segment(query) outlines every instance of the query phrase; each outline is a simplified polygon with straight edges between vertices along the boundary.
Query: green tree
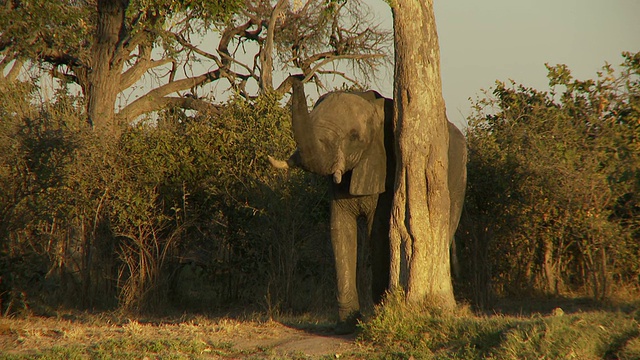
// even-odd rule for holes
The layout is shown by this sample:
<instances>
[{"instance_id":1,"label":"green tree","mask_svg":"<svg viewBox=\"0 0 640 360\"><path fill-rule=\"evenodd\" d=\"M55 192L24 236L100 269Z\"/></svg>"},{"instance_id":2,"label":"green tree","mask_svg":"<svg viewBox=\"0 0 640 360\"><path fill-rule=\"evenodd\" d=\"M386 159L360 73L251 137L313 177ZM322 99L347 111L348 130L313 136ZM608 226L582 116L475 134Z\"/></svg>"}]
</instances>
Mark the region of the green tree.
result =
<instances>
[{"instance_id":1,"label":"green tree","mask_svg":"<svg viewBox=\"0 0 640 360\"><path fill-rule=\"evenodd\" d=\"M324 187L309 185L308 179L294 173L295 181L278 179L261 165L264 143L292 145L289 135L281 130L288 120L279 95L273 93L274 70L298 67L321 87L328 76L357 82L338 65L344 63L367 72L385 62L387 33L374 26L362 3L315 0L293 8L283 1L70 1L56 2L36 0L2 2L0 9L0 131L0 180L5 184L0 191L1 286L10 286L3 311L16 312L15 298L27 308L37 302L94 308L120 306L131 309L153 308L171 292L172 278L186 262L203 271L202 287L217 297L213 301L201 301L199 306L237 301L267 301L269 309L310 305L294 287L320 292L325 282L308 281L309 277L333 278L316 269L330 269L317 254L326 214L301 209L316 209ZM215 81L224 81L235 95L230 102L214 104L201 87ZM57 80L51 102L40 92L39 82L47 73ZM155 110L154 121L131 121ZM276 91L286 92L286 80ZM246 49L255 56L241 57Z\"/></svg>"},{"instance_id":2,"label":"green tree","mask_svg":"<svg viewBox=\"0 0 640 360\"><path fill-rule=\"evenodd\" d=\"M466 206L470 214L467 249L486 254L476 262L489 261L494 287L502 295L535 291L554 294L586 290L599 300L609 294L615 285L631 284L637 280L639 248L637 241L639 220L638 195L640 181L640 124L639 120L640 109L639 54L623 53L625 60L618 75L611 65L605 65L596 80L575 80L566 65L548 66L550 90L545 92L515 84L497 83L492 96L478 101L475 106L476 112L470 117L468 134L470 151L468 200Z\"/></svg>"},{"instance_id":3,"label":"green tree","mask_svg":"<svg viewBox=\"0 0 640 360\"><path fill-rule=\"evenodd\" d=\"M42 65L63 82L77 84L85 97L86 111L89 122L93 127L116 131L118 122L128 123L144 114L173 106L200 111L213 111L217 109L208 98L199 96L198 89L211 82L225 80L235 92L250 96L247 84L253 81L266 91L272 88L273 59L279 59L283 67L299 67L310 77L318 74L337 75L353 82L344 72L323 69L329 64L338 61L350 61L363 67L365 75L384 61L387 33L378 29L360 2L339 2L310 1L299 9L293 9L282 0L273 5L271 1L259 0L245 2L237 0L217 1L99 1L95 2L75 1L53 2L40 0L28 2L6 1L0 11L0 64L7 72L4 82L14 79L27 59ZM210 34L217 34L217 48L211 53L201 40L210 41ZM248 49L254 49L256 55L245 62L240 55ZM116 112L116 101L120 98L125 104ZM133 101L126 100L133 96L138 97Z\"/></svg>"}]
</instances>

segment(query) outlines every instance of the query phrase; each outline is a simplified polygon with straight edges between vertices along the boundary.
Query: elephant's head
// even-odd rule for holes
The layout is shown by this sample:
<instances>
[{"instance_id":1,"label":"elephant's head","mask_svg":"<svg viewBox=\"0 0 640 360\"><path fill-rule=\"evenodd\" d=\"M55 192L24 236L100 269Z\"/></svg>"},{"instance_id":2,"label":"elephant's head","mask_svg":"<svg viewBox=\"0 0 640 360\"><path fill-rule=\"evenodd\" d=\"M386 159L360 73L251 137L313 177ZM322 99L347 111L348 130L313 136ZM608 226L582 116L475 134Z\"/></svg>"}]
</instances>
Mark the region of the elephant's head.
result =
<instances>
[{"instance_id":1,"label":"elephant's head","mask_svg":"<svg viewBox=\"0 0 640 360\"><path fill-rule=\"evenodd\" d=\"M341 183L345 173L352 171L349 190L352 195L365 195L385 192L386 158L384 138L385 110L386 99L374 91L360 93L344 92L332 92L321 97L316 103L312 111L308 111L303 83L299 79L294 79L291 111L293 131L298 148L286 162L268 158L273 166L280 168L296 166L321 175L332 175L334 183Z\"/></svg>"}]
</instances>

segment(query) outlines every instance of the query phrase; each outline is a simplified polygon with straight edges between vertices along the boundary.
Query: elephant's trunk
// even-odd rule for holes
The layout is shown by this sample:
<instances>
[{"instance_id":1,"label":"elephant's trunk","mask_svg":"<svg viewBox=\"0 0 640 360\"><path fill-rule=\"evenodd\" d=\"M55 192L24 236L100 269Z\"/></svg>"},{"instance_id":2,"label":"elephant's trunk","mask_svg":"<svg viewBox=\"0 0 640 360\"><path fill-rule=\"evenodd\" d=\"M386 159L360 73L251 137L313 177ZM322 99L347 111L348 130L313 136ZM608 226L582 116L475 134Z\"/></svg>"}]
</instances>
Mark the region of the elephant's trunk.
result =
<instances>
[{"instance_id":1,"label":"elephant's trunk","mask_svg":"<svg viewBox=\"0 0 640 360\"><path fill-rule=\"evenodd\" d=\"M308 109L303 84L298 78L293 78L292 87L292 100L291 113L293 133L298 148L296 161L305 169L321 175L327 175L330 167L325 165L321 159L323 150L318 138L315 136L314 127Z\"/></svg>"},{"instance_id":2,"label":"elephant's trunk","mask_svg":"<svg viewBox=\"0 0 640 360\"><path fill-rule=\"evenodd\" d=\"M333 174L333 179L336 184L337 184L341 183L342 179L342 175L344 174L345 168L345 157L343 152L341 148L338 148L336 156L336 160L331 169L331 173Z\"/></svg>"},{"instance_id":3,"label":"elephant's trunk","mask_svg":"<svg viewBox=\"0 0 640 360\"><path fill-rule=\"evenodd\" d=\"M308 110L303 84L298 78L292 77L292 98L291 113L293 133L298 149L287 162L288 166L294 165L300 166L309 171L322 175L333 175L334 183L340 183L345 169L345 158L340 148L337 149L337 154L329 152L332 156L327 156L327 148L334 149L322 143L315 131L316 124L312 123L312 117ZM275 162L270 160L274 167L285 168L285 162Z\"/></svg>"},{"instance_id":4,"label":"elephant's trunk","mask_svg":"<svg viewBox=\"0 0 640 360\"><path fill-rule=\"evenodd\" d=\"M310 122L310 118L307 106L305 93L303 84L298 78L293 78L292 87L292 98L291 115L294 138L300 149L304 153L308 153L307 149L311 147L314 141L312 134L312 128Z\"/></svg>"}]
</instances>

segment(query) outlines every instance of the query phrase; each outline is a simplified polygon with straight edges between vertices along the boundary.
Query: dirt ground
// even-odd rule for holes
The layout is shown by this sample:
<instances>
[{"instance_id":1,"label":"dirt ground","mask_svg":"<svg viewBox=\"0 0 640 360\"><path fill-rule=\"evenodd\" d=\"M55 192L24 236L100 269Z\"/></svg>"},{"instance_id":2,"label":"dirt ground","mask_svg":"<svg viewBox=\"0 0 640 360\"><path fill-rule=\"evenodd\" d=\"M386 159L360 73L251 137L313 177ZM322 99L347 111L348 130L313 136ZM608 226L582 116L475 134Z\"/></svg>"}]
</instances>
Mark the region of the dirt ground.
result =
<instances>
[{"instance_id":1,"label":"dirt ground","mask_svg":"<svg viewBox=\"0 0 640 360\"><path fill-rule=\"evenodd\" d=\"M120 325L107 320L86 320L31 317L27 319L0 318L0 355L34 355L55 347L83 346L88 348L99 343L103 344L109 340L136 339L180 339L201 344L203 358L241 358L245 355L252 358L272 358L287 357L320 358L325 357L340 358L342 354L355 354L364 350L363 345L357 342L355 335L338 336L333 334L331 328L327 325L308 323L301 325L291 325L271 320L262 322L258 321L242 321L230 319L193 319L185 321L163 322L145 322L125 319Z\"/></svg>"}]
</instances>

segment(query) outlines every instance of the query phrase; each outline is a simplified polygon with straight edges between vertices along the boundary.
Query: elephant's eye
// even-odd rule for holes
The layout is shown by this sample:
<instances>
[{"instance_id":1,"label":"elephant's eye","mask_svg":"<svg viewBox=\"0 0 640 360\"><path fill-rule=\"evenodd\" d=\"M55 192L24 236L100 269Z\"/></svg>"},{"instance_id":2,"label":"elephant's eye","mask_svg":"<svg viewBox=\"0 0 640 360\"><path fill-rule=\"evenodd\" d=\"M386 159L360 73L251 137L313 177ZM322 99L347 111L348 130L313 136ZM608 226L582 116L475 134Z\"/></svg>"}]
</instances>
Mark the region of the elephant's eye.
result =
<instances>
[{"instance_id":1,"label":"elephant's eye","mask_svg":"<svg viewBox=\"0 0 640 360\"><path fill-rule=\"evenodd\" d=\"M350 141L358 141L360 137L356 129L353 129L349 132L348 137Z\"/></svg>"}]
</instances>

